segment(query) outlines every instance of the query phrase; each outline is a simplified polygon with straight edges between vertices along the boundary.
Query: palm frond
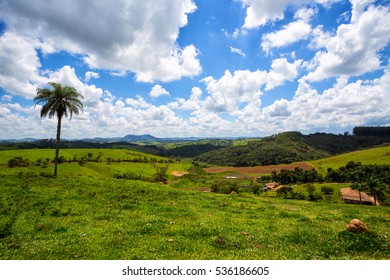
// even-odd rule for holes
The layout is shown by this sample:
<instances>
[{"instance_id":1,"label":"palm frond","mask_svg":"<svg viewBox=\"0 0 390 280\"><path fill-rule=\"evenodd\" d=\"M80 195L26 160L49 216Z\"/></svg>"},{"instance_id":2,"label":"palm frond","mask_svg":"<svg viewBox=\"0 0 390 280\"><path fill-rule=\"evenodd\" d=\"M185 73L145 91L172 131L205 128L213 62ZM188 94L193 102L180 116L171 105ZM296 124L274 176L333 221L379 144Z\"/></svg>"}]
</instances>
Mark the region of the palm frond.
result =
<instances>
[{"instance_id":1,"label":"palm frond","mask_svg":"<svg viewBox=\"0 0 390 280\"><path fill-rule=\"evenodd\" d=\"M74 87L68 86L63 86L57 83L50 82L51 89L49 88L38 88L36 97L34 99L35 105L42 104L41 117L48 116L50 119L56 116L61 119L63 116L72 118L73 114L78 115L83 109L83 103L79 100L84 98Z\"/></svg>"}]
</instances>

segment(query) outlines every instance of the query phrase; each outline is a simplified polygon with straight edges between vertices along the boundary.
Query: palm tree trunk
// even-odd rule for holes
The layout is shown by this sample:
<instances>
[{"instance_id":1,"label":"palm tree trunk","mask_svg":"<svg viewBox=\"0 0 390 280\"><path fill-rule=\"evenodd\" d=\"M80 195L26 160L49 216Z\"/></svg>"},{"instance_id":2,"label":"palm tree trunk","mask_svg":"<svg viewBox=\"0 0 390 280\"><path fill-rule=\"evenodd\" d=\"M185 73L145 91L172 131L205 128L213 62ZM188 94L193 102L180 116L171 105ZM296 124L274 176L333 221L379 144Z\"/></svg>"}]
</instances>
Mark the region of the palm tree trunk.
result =
<instances>
[{"instance_id":1,"label":"palm tree trunk","mask_svg":"<svg viewBox=\"0 0 390 280\"><path fill-rule=\"evenodd\" d=\"M56 178L57 174L57 169L59 153L60 146L60 142L61 124L62 116L58 116L57 132L56 137L56 145L55 160L55 164L54 175Z\"/></svg>"}]
</instances>

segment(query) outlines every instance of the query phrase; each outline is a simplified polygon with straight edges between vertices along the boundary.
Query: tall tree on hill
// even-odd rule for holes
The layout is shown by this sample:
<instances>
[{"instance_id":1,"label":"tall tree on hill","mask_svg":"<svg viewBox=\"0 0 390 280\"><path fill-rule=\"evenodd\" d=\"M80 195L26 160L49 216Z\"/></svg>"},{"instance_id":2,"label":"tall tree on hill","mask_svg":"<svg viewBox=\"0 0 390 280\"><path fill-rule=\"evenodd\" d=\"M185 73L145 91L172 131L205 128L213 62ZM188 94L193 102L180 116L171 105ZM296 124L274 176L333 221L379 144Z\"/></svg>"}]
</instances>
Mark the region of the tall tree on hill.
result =
<instances>
[{"instance_id":1,"label":"tall tree on hill","mask_svg":"<svg viewBox=\"0 0 390 280\"><path fill-rule=\"evenodd\" d=\"M48 115L50 119L56 116L58 121L57 123L56 146L55 159L55 163L54 176L57 176L57 168L60 144L60 139L62 118L70 116L70 120L74 114L78 115L83 109L83 105L80 99L84 97L73 87L67 86L63 86L57 83L50 82L49 84L52 88L38 88L36 97L34 99L35 105L39 104L43 104L40 114L42 119Z\"/></svg>"}]
</instances>

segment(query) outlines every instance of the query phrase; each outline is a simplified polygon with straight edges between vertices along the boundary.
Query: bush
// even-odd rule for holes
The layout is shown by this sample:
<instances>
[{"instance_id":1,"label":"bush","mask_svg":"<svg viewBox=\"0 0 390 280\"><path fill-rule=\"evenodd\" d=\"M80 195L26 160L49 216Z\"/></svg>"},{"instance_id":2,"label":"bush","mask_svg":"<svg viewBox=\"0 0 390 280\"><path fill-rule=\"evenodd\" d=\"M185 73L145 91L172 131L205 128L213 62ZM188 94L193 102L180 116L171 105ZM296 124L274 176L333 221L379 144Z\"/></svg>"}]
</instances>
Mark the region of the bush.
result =
<instances>
[{"instance_id":1,"label":"bush","mask_svg":"<svg viewBox=\"0 0 390 280\"><path fill-rule=\"evenodd\" d=\"M23 157L19 156L13 158L8 161L8 166L12 168L13 167L24 167L29 166L29 159L24 159Z\"/></svg>"},{"instance_id":2,"label":"bush","mask_svg":"<svg viewBox=\"0 0 390 280\"><path fill-rule=\"evenodd\" d=\"M300 200L304 200L306 199L306 195L303 193L297 192L293 192L292 194L292 198L295 199Z\"/></svg>"},{"instance_id":3,"label":"bush","mask_svg":"<svg viewBox=\"0 0 390 280\"><path fill-rule=\"evenodd\" d=\"M321 188L321 192L326 195L330 195L334 193L334 189L332 187L326 186L322 186Z\"/></svg>"},{"instance_id":4,"label":"bush","mask_svg":"<svg viewBox=\"0 0 390 280\"><path fill-rule=\"evenodd\" d=\"M164 184L166 184L168 180L168 176L167 172L169 167L169 164L163 165L152 164L152 165L156 171L153 177L154 181L157 182L161 182Z\"/></svg>"},{"instance_id":5,"label":"bush","mask_svg":"<svg viewBox=\"0 0 390 280\"><path fill-rule=\"evenodd\" d=\"M228 182L225 180L217 182L211 185L211 192L214 192L222 194L229 194L233 191L237 193L239 193L240 192L239 187L236 182Z\"/></svg>"},{"instance_id":6,"label":"bush","mask_svg":"<svg viewBox=\"0 0 390 280\"><path fill-rule=\"evenodd\" d=\"M293 191L293 187L289 186L283 186L283 187L277 190L276 192L279 197L283 195L284 198L289 198L287 197L293 198L294 193Z\"/></svg>"},{"instance_id":7,"label":"bush","mask_svg":"<svg viewBox=\"0 0 390 280\"><path fill-rule=\"evenodd\" d=\"M63 156L59 156L58 159L58 163L61 163L66 162L66 158ZM53 161L55 162L55 158Z\"/></svg>"},{"instance_id":8,"label":"bush","mask_svg":"<svg viewBox=\"0 0 390 280\"><path fill-rule=\"evenodd\" d=\"M113 177L117 179L136 180L140 180L141 179L141 175L138 175L134 173L130 172L123 174L114 174Z\"/></svg>"}]
</instances>

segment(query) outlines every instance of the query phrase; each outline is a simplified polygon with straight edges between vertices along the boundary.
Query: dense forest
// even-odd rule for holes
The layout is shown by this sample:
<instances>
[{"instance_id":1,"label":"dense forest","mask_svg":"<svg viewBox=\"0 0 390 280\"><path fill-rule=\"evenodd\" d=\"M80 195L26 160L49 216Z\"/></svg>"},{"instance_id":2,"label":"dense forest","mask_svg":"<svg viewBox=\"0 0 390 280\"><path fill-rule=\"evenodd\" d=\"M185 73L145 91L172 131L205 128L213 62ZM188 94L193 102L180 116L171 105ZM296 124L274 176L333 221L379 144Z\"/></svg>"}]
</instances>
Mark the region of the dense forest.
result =
<instances>
[{"instance_id":1,"label":"dense forest","mask_svg":"<svg viewBox=\"0 0 390 280\"><path fill-rule=\"evenodd\" d=\"M245 146L241 146L229 147L205 153L195 158L197 161L206 162L212 164L226 166L253 166L262 165L285 164L298 161L312 160L329 156L329 153L312 147L301 141L296 141L289 139L277 139L265 139L257 141L251 141Z\"/></svg>"}]
</instances>

